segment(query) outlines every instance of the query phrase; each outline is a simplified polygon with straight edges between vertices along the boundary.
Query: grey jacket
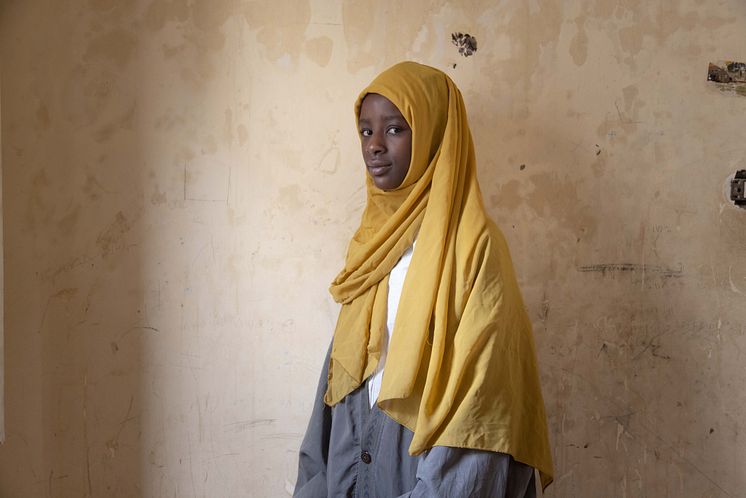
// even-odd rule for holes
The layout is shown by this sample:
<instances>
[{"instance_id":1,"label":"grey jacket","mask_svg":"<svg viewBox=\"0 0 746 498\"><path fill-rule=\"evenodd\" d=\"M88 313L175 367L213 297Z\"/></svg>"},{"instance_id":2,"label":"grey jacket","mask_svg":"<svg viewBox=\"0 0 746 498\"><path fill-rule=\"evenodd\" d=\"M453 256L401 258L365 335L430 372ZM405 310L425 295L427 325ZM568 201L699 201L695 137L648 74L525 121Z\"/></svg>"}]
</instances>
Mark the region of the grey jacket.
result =
<instances>
[{"instance_id":1,"label":"grey jacket","mask_svg":"<svg viewBox=\"0 0 746 498\"><path fill-rule=\"evenodd\" d=\"M369 408L368 387L364 384L331 409L322 400L327 388L329 354L327 354L318 387L309 425L300 449L298 477L293 497L299 498L499 498L535 498L534 469L513 459L510 455L486 451L437 446L418 456L409 456L408 451L413 433L390 418L376 406Z\"/></svg>"}]
</instances>

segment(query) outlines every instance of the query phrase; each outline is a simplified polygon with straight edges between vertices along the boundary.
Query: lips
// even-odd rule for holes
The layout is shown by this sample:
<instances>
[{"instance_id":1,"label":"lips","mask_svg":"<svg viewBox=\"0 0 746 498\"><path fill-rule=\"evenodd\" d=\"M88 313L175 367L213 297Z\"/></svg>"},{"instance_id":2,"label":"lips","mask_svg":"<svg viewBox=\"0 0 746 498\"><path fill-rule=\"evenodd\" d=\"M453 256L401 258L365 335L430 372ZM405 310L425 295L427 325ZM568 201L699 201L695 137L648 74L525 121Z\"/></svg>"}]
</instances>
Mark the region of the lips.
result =
<instances>
[{"instance_id":1,"label":"lips","mask_svg":"<svg viewBox=\"0 0 746 498\"><path fill-rule=\"evenodd\" d=\"M377 176L381 176L387 173L390 169L392 165L389 163L376 162L372 162L367 164L367 168L370 174L375 177Z\"/></svg>"}]
</instances>

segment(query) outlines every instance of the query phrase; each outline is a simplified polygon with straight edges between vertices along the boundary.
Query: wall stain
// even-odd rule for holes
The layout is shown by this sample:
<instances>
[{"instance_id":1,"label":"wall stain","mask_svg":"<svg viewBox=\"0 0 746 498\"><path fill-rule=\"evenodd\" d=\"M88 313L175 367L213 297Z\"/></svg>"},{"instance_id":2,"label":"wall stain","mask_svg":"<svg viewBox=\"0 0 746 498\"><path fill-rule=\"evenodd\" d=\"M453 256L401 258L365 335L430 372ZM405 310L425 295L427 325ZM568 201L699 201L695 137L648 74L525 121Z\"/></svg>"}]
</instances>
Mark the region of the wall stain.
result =
<instances>
[{"instance_id":1,"label":"wall stain","mask_svg":"<svg viewBox=\"0 0 746 498\"><path fill-rule=\"evenodd\" d=\"M569 52L576 66L581 66L585 64L588 54L588 37L585 29L586 17L584 16L578 16L575 21L577 31L570 44Z\"/></svg>"},{"instance_id":2,"label":"wall stain","mask_svg":"<svg viewBox=\"0 0 746 498\"><path fill-rule=\"evenodd\" d=\"M156 205L164 205L167 201L167 194L160 191L158 185L156 184L153 192L150 199L151 204Z\"/></svg>"},{"instance_id":3,"label":"wall stain","mask_svg":"<svg viewBox=\"0 0 746 498\"><path fill-rule=\"evenodd\" d=\"M95 11L100 14L103 13L110 13L118 8L129 7L136 3L134 0L88 0L88 6L91 10Z\"/></svg>"},{"instance_id":4,"label":"wall stain","mask_svg":"<svg viewBox=\"0 0 746 498\"><path fill-rule=\"evenodd\" d=\"M40 279L43 282L54 282L58 276L69 272L85 265L92 264L93 258L85 255L81 255L75 257L63 264L41 272Z\"/></svg>"},{"instance_id":5,"label":"wall stain","mask_svg":"<svg viewBox=\"0 0 746 498\"><path fill-rule=\"evenodd\" d=\"M301 197L300 187L297 185L289 185L279 189L279 194L274 203L278 207L287 212L301 212L304 208L304 203Z\"/></svg>"},{"instance_id":6,"label":"wall stain","mask_svg":"<svg viewBox=\"0 0 746 498\"><path fill-rule=\"evenodd\" d=\"M127 65L133 56L137 45L137 39L134 34L124 29L118 28L104 34L96 36L89 42L83 58L86 63L97 62L106 62L120 69Z\"/></svg>"},{"instance_id":7,"label":"wall stain","mask_svg":"<svg viewBox=\"0 0 746 498\"><path fill-rule=\"evenodd\" d=\"M342 3L342 11L344 34L348 51L347 70L353 74L365 68L395 63L406 57L410 50L414 48L421 31L444 6L450 3L446 0L428 0L417 2L402 2L384 10L378 3L365 0L349 0ZM397 22L392 22L390 13L395 11ZM434 43L423 44L425 50Z\"/></svg>"},{"instance_id":8,"label":"wall stain","mask_svg":"<svg viewBox=\"0 0 746 498\"><path fill-rule=\"evenodd\" d=\"M541 61L542 55L547 56L555 51L565 22L564 5L560 0L546 0L536 3L517 3L504 9L500 16L502 24L495 28L505 37L511 40L509 51L498 59L492 59L490 64L482 68L484 76L508 86L520 97L513 100L510 117L514 119L525 119L530 113L527 107L528 97L553 80L553 75L547 73L548 69ZM491 85L492 92L495 97L499 97L501 92L499 85ZM535 68L529 71L523 70L516 71L516 68ZM578 57L582 55L578 45Z\"/></svg>"},{"instance_id":9,"label":"wall stain","mask_svg":"<svg viewBox=\"0 0 746 498\"><path fill-rule=\"evenodd\" d=\"M245 21L251 29L257 31L256 40L265 47L267 59L274 62L287 54L293 60L298 60L305 44L305 31L311 20L311 9L309 0L278 0L274 2L254 1L243 4L242 13Z\"/></svg>"},{"instance_id":10,"label":"wall stain","mask_svg":"<svg viewBox=\"0 0 746 498\"><path fill-rule=\"evenodd\" d=\"M304 53L308 58L321 67L326 67L330 61L333 49L333 40L327 36L322 36L308 40L305 44Z\"/></svg>"},{"instance_id":11,"label":"wall stain","mask_svg":"<svg viewBox=\"0 0 746 498\"><path fill-rule=\"evenodd\" d=\"M80 215L81 209L80 204L75 203L69 208L65 214L61 217L57 223L58 230L64 235L67 235L74 232Z\"/></svg>"},{"instance_id":12,"label":"wall stain","mask_svg":"<svg viewBox=\"0 0 746 498\"><path fill-rule=\"evenodd\" d=\"M83 186L82 191L90 201L96 201L101 198L101 194L106 193L112 193L104 188L102 184L101 184L93 174L87 172L86 176L86 180Z\"/></svg>"},{"instance_id":13,"label":"wall stain","mask_svg":"<svg viewBox=\"0 0 746 498\"><path fill-rule=\"evenodd\" d=\"M51 186L45 170L43 169L32 175L30 183L31 185L31 192L27 199L27 203L25 213L25 224L30 230L34 230L38 224L46 225L50 222L55 212L54 206L50 204L48 197L44 192Z\"/></svg>"},{"instance_id":14,"label":"wall stain","mask_svg":"<svg viewBox=\"0 0 746 498\"><path fill-rule=\"evenodd\" d=\"M642 48L643 41L643 37L639 27L637 26L633 26L631 27L627 27L620 29L618 34L621 48L630 55L634 56L638 54Z\"/></svg>"},{"instance_id":15,"label":"wall stain","mask_svg":"<svg viewBox=\"0 0 746 498\"><path fill-rule=\"evenodd\" d=\"M242 147L243 146L247 143L249 137L248 136L248 131L247 127L243 124L240 124L237 129L239 143Z\"/></svg>"},{"instance_id":16,"label":"wall stain","mask_svg":"<svg viewBox=\"0 0 746 498\"><path fill-rule=\"evenodd\" d=\"M146 10L142 20L145 26L152 31L160 31L170 22L184 23L189 19L190 11L187 0L177 0L173 1L157 0L153 0Z\"/></svg>"},{"instance_id":17,"label":"wall stain","mask_svg":"<svg viewBox=\"0 0 746 498\"><path fill-rule=\"evenodd\" d=\"M186 124L186 120L183 115L174 112L174 111L170 109L154 120L153 127L158 130L169 131L178 127L182 127Z\"/></svg>"},{"instance_id":18,"label":"wall stain","mask_svg":"<svg viewBox=\"0 0 746 498\"><path fill-rule=\"evenodd\" d=\"M181 55L184 55L188 46L186 43L181 43L172 45L165 43L161 47L162 53L165 59L171 59Z\"/></svg>"},{"instance_id":19,"label":"wall stain","mask_svg":"<svg viewBox=\"0 0 746 498\"><path fill-rule=\"evenodd\" d=\"M91 126L112 115L124 115L134 102L130 95L132 89L123 87L123 81L118 75L116 71L107 64L89 64L82 63L71 68L67 74L61 77L62 98L66 102L75 102L75 105L65 105L60 108L61 117L68 122L78 126Z\"/></svg>"},{"instance_id":20,"label":"wall stain","mask_svg":"<svg viewBox=\"0 0 746 498\"><path fill-rule=\"evenodd\" d=\"M36 113L36 117L37 129L43 131L49 129L51 122L48 108L44 102L39 102Z\"/></svg>"},{"instance_id":21,"label":"wall stain","mask_svg":"<svg viewBox=\"0 0 746 498\"><path fill-rule=\"evenodd\" d=\"M107 141L119 131L128 130L133 130L133 125L137 107L136 103L134 101L127 111L122 115L98 127L96 131L93 134L93 138L97 143L102 143Z\"/></svg>"},{"instance_id":22,"label":"wall stain","mask_svg":"<svg viewBox=\"0 0 746 498\"><path fill-rule=\"evenodd\" d=\"M559 226L568 230L580 237L590 237L595 234L598 223L594 214L594 210L587 205L578 193L578 189L581 184L577 178L562 178L555 173L548 174L533 174L528 179L534 189L525 196L527 205L539 216L555 221Z\"/></svg>"},{"instance_id":23,"label":"wall stain","mask_svg":"<svg viewBox=\"0 0 746 498\"><path fill-rule=\"evenodd\" d=\"M490 204L495 207L498 207L509 211L513 211L519 207L524 201L524 197L520 193L522 182L515 180L511 180L503 184L499 185L497 192L490 195Z\"/></svg>"},{"instance_id":24,"label":"wall stain","mask_svg":"<svg viewBox=\"0 0 746 498\"><path fill-rule=\"evenodd\" d=\"M132 229L130 222L120 210L115 216L113 221L98 235L96 242L102 256L105 257L124 247L124 237Z\"/></svg>"},{"instance_id":25,"label":"wall stain","mask_svg":"<svg viewBox=\"0 0 746 498\"><path fill-rule=\"evenodd\" d=\"M704 27L709 30L713 30L730 23L735 22L736 17L722 17L696 11L683 12L680 4L673 2L661 2L657 4L617 4L617 14L628 20L629 25L619 29L618 33L620 46L623 52L628 56L624 61L631 67L635 67L635 58L642 50L646 39L650 39L657 46L663 46L670 37L681 31L688 33L695 29Z\"/></svg>"}]
</instances>

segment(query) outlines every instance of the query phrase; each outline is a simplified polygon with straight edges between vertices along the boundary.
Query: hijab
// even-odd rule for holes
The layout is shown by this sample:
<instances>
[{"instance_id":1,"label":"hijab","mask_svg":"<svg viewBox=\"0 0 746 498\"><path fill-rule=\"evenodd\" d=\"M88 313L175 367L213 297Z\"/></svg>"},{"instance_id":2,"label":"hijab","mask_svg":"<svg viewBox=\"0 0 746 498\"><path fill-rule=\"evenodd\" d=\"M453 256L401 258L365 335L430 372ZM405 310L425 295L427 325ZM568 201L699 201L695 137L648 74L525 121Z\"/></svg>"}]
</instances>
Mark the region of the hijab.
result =
<instances>
[{"instance_id":1,"label":"hijab","mask_svg":"<svg viewBox=\"0 0 746 498\"><path fill-rule=\"evenodd\" d=\"M382 72L359 96L354 107L357 120L364 97L371 92L385 96L399 109L413 132L410 168L398 189L381 191L366 174L367 202L360 225L349 244L344 267L332 283L329 291L341 307L334 334L325 402L332 407L358 387L374 372L380 358L386 323L389 272L417 237L417 245L404 282L377 404L387 415L415 433L408 452L414 456L436 445L503 452L539 470L543 488L552 481L553 472L544 405L541 393L531 326L521 297L504 237L485 211L476 175L476 160L462 95L451 79L439 70L413 62L402 62Z\"/></svg>"}]
</instances>

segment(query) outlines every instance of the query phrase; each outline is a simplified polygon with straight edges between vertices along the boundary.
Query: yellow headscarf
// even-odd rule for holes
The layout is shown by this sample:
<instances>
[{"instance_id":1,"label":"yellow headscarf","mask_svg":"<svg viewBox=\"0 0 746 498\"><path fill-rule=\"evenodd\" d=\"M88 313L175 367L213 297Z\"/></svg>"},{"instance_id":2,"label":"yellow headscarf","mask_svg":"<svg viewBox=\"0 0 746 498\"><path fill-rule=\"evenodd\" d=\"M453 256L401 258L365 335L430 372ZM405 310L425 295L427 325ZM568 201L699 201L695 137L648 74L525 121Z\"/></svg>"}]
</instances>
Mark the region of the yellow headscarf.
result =
<instances>
[{"instance_id":1,"label":"yellow headscarf","mask_svg":"<svg viewBox=\"0 0 746 498\"><path fill-rule=\"evenodd\" d=\"M413 456L435 445L489 450L511 454L515 459L539 469L543 488L551 482L553 471L530 322L526 314L503 235L486 214L477 181L475 155L462 96L453 81L440 70L412 62L402 62L381 73L359 96L355 106L356 119L363 99L369 92L385 96L398 108L412 129L412 152L410 168L401 186L393 191L381 191L367 177L367 203L360 226L350 242L344 267L329 289L336 301L342 304L334 336L325 403L335 405L374 372L380 356L387 311L388 274L417 236L417 246L405 278L377 404L384 412L415 433L409 450Z\"/></svg>"}]
</instances>

